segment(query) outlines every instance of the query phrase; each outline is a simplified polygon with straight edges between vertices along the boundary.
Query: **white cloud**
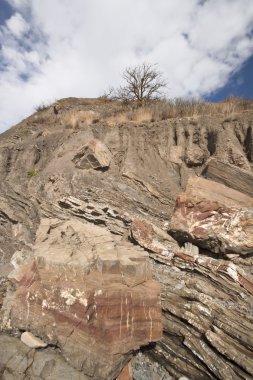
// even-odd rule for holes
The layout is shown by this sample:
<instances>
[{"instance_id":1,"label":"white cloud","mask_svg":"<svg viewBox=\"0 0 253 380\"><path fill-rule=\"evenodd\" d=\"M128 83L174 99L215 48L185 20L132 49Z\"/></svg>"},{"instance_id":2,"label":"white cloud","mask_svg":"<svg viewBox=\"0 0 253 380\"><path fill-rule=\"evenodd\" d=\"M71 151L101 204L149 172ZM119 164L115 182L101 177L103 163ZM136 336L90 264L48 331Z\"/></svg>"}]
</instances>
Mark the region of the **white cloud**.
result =
<instances>
[{"instance_id":1,"label":"white cloud","mask_svg":"<svg viewBox=\"0 0 253 380\"><path fill-rule=\"evenodd\" d=\"M33 111L35 105L58 98L70 96L96 97L110 85L119 85L121 80L120 74L125 67L145 61L158 64L159 68L163 71L169 84L169 96L205 95L224 85L230 76L253 53L253 40L250 34L253 23L253 0L208 0L204 2L197 0L182 0L178 2L171 0L55 0L8 0L15 13L0 30L0 43L2 47L0 54L0 112L2 129L16 122Z\"/></svg>"},{"instance_id":2,"label":"white cloud","mask_svg":"<svg viewBox=\"0 0 253 380\"><path fill-rule=\"evenodd\" d=\"M24 19L20 13L15 13L14 15L9 18L6 22L6 25L9 30L16 38L20 38L23 34L29 30L29 26Z\"/></svg>"}]
</instances>

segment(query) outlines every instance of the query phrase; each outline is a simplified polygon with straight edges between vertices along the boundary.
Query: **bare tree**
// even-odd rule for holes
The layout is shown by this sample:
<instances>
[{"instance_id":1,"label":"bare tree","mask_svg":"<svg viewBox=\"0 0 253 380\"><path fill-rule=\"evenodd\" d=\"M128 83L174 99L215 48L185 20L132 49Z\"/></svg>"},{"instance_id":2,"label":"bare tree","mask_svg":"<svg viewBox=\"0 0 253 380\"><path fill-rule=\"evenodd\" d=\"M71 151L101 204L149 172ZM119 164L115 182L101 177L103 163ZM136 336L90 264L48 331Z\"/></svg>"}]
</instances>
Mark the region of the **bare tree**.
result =
<instances>
[{"instance_id":1,"label":"bare tree","mask_svg":"<svg viewBox=\"0 0 253 380\"><path fill-rule=\"evenodd\" d=\"M123 79L125 80L126 84L118 89L118 99L138 101L136 103L140 106L146 101L153 99L158 99L162 97L162 89L168 85L164 79L162 74L156 69L156 65L147 64L146 62L142 64L134 67L130 67L126 68L122 75Z\"/></svg>"}]
</instances>

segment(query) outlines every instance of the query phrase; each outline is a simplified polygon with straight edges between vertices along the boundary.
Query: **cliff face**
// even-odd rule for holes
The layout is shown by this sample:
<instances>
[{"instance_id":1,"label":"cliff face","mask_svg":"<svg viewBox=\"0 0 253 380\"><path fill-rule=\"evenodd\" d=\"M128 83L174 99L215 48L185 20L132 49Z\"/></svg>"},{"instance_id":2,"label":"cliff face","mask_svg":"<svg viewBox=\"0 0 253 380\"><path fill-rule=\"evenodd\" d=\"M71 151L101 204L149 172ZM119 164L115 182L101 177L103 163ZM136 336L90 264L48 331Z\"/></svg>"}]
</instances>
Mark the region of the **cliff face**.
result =
<instances>
[{"instance_id":1,"label":"cliff face","mask_svg":"<svg viewBox=\"0 0 253 380\"><path fill-rule=\"evenodd\" d=\"M150 123L126 123L111 125L107 121L82 124L77 128L71 128L65 122L70 114L84 112L98 113L112 106L78 99L59 101L57 111L54 106L34 115L2 135L0 141L0 201L1 261L0 272L1 338L0 372L3 379L100 379L131 378L127 365L139 348L155 341L132 360L134 379L141 380L146 368L152 368L146 376L152 380L156 377L177 378L184 375L191 379L250 379L253 375L253 308L253 260L253 170L253 111L246 111L229 121L220 116L173 119ZM30 343L30 349L18 339L24 331L28 331L45 342L46 347L38 349Z\"/></svg>"}]
</instances>

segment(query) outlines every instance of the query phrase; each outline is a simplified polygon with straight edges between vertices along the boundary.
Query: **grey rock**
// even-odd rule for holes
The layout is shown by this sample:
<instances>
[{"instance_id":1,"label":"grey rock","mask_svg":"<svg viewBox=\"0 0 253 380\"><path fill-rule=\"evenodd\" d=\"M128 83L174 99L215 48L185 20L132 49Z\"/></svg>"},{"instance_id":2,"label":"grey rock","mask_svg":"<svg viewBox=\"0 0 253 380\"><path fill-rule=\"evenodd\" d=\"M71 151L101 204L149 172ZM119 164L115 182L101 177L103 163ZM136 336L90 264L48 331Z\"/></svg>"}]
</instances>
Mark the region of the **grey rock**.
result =
<instances>
[{"instance_id":1,"label":"grey rock","mask_svg":"<svg viewBox=\"0 0 253 380\"><path fill-rule=\"evenodd\" d=\"M186 230L182 229L178 243L168 236L176 199L185 189L189 178L195 178L190 189L192 196L202 197L206 190L200 183L202 174L213 180L208 193L209 202L219 202L229 208L234 207L247 209L253 206L252 191L252 109L238 114L237 119L224 120L224 115L206 115L200 118L177 118L156 122L139 124L132 122L108 124L106 115L115 115L122 110L117 102L102 103L98 100L68 98L57 102L56 112L51 108L39 115L33 115L0 136L0 323L3 336L0 340L0 378L25 380L96 379L99 359L99 376L105 380L116 378L133 355L122 356L125 341L117 347L119 355L111 362L105 358L112 343L106 343L103 334L105 322L99 330L106 355L97 355L92 341L80 348L82 341L77 325L73 330L76 310L69 314L69 310L80 304L76 288L68 285L79 274L81 286L91 271L96 272L94 284L114 284L113 290L117 293L123 285L129 290L128 305L132 305L130 295L137 286L143 288L143 277L152 275L161 285L161 300L164 333L162 339L143 353L144 357L133 367L138 380L151 379L154 373L159 379L178 379L183 376L192 379L251 379L252 375L253 261L249 246L244 248L244 252L221 252L220 247L213 252L212 247L190 240ZM43 323L40 301L36 301L36 286L41 283L41 296L48 295L43 305L46 310L51 295L57 297L56 285L65 282L71 293L62 292L61 307L54 311L54 298L47 313L50 323ZM58 348L30 349L17 339L8 335L21 335L17 327L22 325L23 329L31 331L56 347L61 342L62 351ZM17 293L17 285L21 280L18 267L35 256L38 270L31 266L22 275L24 292ZM14 307L12 317L17 316L17 326L11 325L10 305L15 293L21 299L23 294L22 316ZM128 329L133 318L127 318L126 304L122 303L123 324L129 340L134 329ZM141 310L141 306L151 295L147 290L134 299L136 310ZM113 307L105 306L117 319L120 314L121 297L117 297ZM79 128L65 128L66 123L74 114L76 118ZM93 316L94 291L90 293L88 316ZM142 220L147 228L134 230L133 220ZM115 335L115 318L108 321L110 327L105 331ZM61 325L65 326L58 339L50 333ZM40 316L41 330L35 329L35 313ZM118 284L111 281L120 267L123 274L117 277ZM145 308L144 318L150 328L151 319ZM250 231L250 219L245 218L242 225ZM95 237L86 232L100 226ZM91 119L98 114L102 121L92 124ZM71 317L72 324L66 329L66 315ZM27 319L27 302L33 306ZM185 241L194 245L180 248ZM90 325L90 331L96 330L96 323ZM45 276L46 270L51 271L52 277ZM61 259L67 261L69 265L62 265ZM80 321L84 314L81 307ZM74 297L78 302L71 304Z\"/></svg>"},{"instance_id":2,"label":"grey rock","mask_svg":"<svg viewBox=\"0 0 253 380\"><path fill-rule=\"evenodd\" d=\"M231 188L239 191L253 198L253 176L252 172L241 169L233 165L215 159L211 159L203 170L203 175L208 178L223 184Z\"/></svg>"}]
</instances>

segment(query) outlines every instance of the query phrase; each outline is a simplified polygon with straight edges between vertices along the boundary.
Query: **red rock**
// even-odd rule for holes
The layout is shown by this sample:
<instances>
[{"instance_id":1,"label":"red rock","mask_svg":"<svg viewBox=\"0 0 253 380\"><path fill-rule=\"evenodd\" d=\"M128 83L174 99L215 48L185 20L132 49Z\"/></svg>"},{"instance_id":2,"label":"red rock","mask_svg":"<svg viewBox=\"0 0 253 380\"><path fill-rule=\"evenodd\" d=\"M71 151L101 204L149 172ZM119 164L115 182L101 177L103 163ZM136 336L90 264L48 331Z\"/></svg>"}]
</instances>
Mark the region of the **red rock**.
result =
<instances>
[{"instance_id":1,"label":"red rock","mask_svg":"<svg viewBox=\"0 0 253 380\"><path fill-rule=\"evenodd\" d=\"M253 214L252 209L248 208L253 204L253 199L223 185L204 179L194 177L189 179L186 192L178 197L171 223L170 233L181 242L192 242L215 253L231 253L246 254L252 252L253 248ZM216 202L213 200L215 195Z\"/></svg>"},{"instance_id":2,"label":"red rock","mask_svg":"<svg viewBox=\"0 0 253 380\"><path fill-rule=\"evenodd\" d=\"M177 246L177 243L164 231L151 223L139 218L136 218L132 221L130 229L131 233L131 237L136 241L137 241L139 245L153 252L161 254L168 254L172 247Z\"/></svg>"},{"instance_id":3,"label":"red rock","mask_svg":"<svg viewBox=\"0 0 253 380\"><path fill-rule=\"evenodd\" d=\"M14 271L9 277L16 286L16 291L9 301L10 321L13 328L29 330L48 344L55 344L60 347L64 356L78 370L83 369L85 374L94 376L97 380L115 378L121 370L122 363L130 359L133 351L150 342L160 339L162 332L160 294L160 285L152 279L152 275L149 265L147 253L133 246L117 246L111 234L103 228L75 221L61 221L51 220L42 223L38 231L34 257L29 258ZM95 259L93 245L97 251Z\"/></svg>"},{"instance_id":4,"label":"red rock","mask_svg":"<svg viewBox=\"0 0 253 380\"><path fill-rule=\"evenodd\" d=\"M124 368L120 374L117 378L116 380L133 380L132 374L131 365L129 362Z\"/></svg>"}]
</instances>

